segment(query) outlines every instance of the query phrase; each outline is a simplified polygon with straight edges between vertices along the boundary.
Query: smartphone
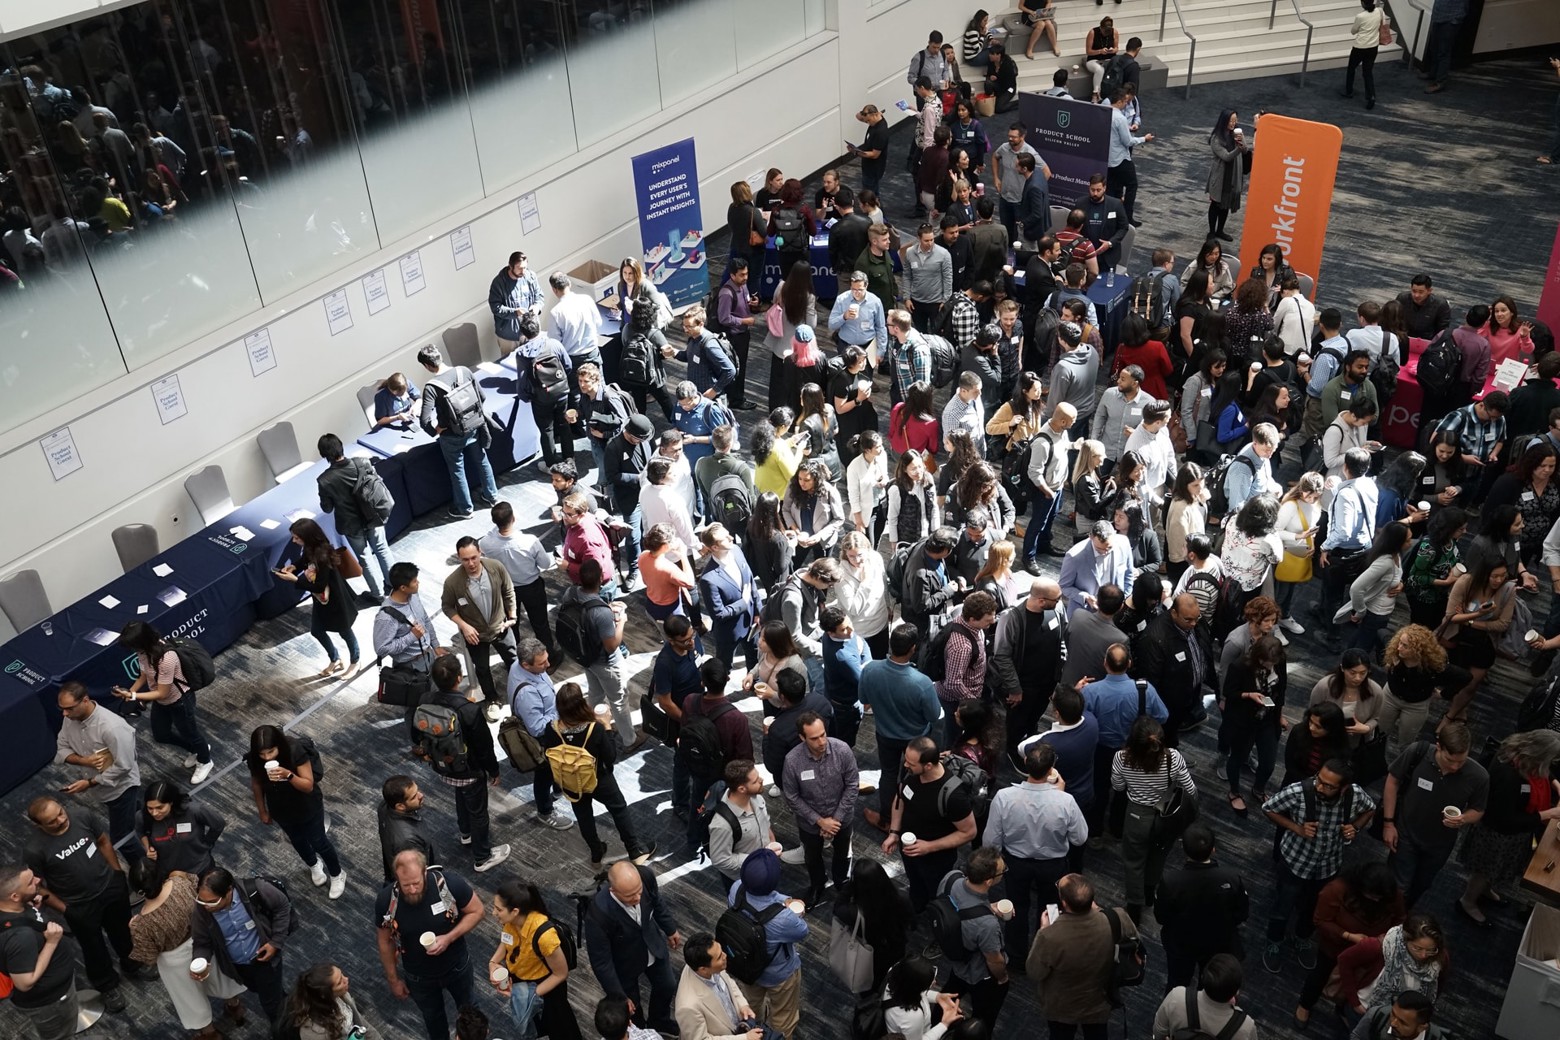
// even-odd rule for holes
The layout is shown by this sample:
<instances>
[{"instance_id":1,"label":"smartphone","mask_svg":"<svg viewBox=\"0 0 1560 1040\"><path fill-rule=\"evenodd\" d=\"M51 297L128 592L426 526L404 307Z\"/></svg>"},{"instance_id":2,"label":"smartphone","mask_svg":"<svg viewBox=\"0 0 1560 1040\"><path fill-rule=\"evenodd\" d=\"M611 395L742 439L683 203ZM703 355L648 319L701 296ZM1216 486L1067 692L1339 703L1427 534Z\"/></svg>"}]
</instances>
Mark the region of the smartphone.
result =
<instances>
[{"instance_id":1,"label":"smartphone","mask_svg":"<svg viewBox=\"0 0 1560 1040\"><path fill-rule=\"evenodd\" d=\"M1059 919L1060 913L1058 904L1053 903L1047 905L1045 912L1048 924L1054 924Z\"/></svg>"}]
</instances>

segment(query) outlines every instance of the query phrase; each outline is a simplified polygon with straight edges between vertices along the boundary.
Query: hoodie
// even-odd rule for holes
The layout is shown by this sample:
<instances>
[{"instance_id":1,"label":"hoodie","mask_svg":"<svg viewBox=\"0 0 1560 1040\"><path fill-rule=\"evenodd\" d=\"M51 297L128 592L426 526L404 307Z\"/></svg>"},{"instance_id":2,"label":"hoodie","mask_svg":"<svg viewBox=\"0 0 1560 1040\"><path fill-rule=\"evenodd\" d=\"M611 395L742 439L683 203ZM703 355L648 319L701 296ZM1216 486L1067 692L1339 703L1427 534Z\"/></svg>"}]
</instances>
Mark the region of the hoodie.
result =
<instances>
[{"instance_id":1,"label":"hoodie","mask_svg":"<svg viewBox=\"0 0 1560 1040\"><path fill-rule=\"evenodd\" d=\"M1099 355L1092 347L1084 346L1070 351L1060 357L1051 374L1051 384L1044 418L1049 421L1059 403L1066 401L1074 406L1080 421L1092 415L1096 407L1096 388L1099 366Z\"/></svg>"}]
</instances>

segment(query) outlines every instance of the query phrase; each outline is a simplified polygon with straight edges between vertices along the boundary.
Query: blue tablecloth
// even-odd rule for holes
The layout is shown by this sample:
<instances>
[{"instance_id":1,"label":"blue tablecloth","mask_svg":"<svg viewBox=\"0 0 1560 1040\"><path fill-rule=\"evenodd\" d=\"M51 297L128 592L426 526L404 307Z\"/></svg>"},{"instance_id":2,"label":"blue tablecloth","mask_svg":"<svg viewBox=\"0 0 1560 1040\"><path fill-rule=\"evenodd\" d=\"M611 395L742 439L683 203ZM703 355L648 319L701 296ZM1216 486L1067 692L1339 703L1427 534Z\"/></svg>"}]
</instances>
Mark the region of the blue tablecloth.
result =
<instances>
[{"instance_id":1,"label":"blue tablecloth","mask_svg":"<svg viewBox=\"0 0 1560 1040\"><path fill-rule=\"evenodd\" d=\"M299 603L304 596L293 583L277 580L270 572L288 562L298 562L300 550L292 544L289 526L302 516L312 517L336 546L344 543L337 532L331 515L320 511L317 478L326 466L322 460L286 483L274 486L171 551L176 551L192 543L222 552L260 555L265 561L266 585L255 598L256 615L261 618L277 617Z\"/></svg>"},{"instance_id":2,"label":"blue tablecloth","mask_svg":"<svg viewBox=\"0 0 1560 1040\"><path fill-rule=\"evenodd\" d=\"M826 230L812 237L809 249L809 261L813 270L814 293L820 302L832 303L838 295L838 283L829 250L830 236ZM778 252L772 237L767 240L763 272L759 281L759 296L763 299L773 299L783 279ZM889 250L894 271L897 275L903 269L898 250Z\"/></svg>"},{"instance_id":3,"label":"blue tablecloth","mask_svg":"<svg viewBox=\"0 0 1560 1040\"><path fill-rule=\"evenodd\" d=\"M1114 286L1108 285L1104 276L1097 279L1086 291L1086 296L1095 306L1103 348L1107 355L1115 349L1119 341L1121 325L1128 310L1132 277L1116 274ZM1015 283L1021 287L1025 284L1024 271L1018 271L1015 275Z\"/></svg>"}]
</instances>

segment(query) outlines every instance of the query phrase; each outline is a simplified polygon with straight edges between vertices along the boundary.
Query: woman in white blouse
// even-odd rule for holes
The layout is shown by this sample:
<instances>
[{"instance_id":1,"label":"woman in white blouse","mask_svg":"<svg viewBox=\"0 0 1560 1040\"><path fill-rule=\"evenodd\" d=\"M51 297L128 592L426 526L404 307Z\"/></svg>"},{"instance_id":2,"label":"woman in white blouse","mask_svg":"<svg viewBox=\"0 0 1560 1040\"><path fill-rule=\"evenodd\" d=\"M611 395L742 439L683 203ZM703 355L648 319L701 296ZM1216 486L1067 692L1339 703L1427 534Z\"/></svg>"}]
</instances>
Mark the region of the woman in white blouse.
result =
<instances>
[{"instance_id":1,"label":"woman in white blouse","mask_svg":"<svg viewBox=\"0 0 1560 1040\"><path fill-rule=\"evenodd\" d=\"M885 1028L888 1033L897 1034L907 1040L941 1040L949 1026L963 1018L958 996L948 993L939 993L932 989L937 974L931 962L921 957L908 957L889 972L884 996ZM934 1004L941 1008L940 1020L933 1024L932 1008Z\"/></svg>"},{"instance_id":2,"label":"woman in white blouse","mask_svg":"<svg viewBox=\"0 0 1560 1040\"><path fill-rule=\"evenodd\" d=\"M850 619L855 632L866 642L873 658L879 661L887 657L892 614L888 597L885 566L882 556L873 550L864 532L857 530L848 532L842 540L841 551L842 576L832 589L832 602L843 610Z\"/></svg>"},{"instance_id":3,"label":"woman in white blouse","mask_svg":"<svg viewBox=\"0 0 1560 1040\"><path fill-rule=\"evenodd\" d=\"M1379 9L1376 0L1361 0L1362 11L1355 15L1351 28L1353 40L1348 63L1343 97L1352 99L1356 68L1362 68L1366 98L1366 109L1374 108L1376 100L1375 83L1373 69L1381 43L1380 32L1386 17L1385 10Z\"/></svg>"},{"instance_id":4,"label":"woman in white blouse","mask_svg":"<svg viewBox=\"0 0 1560 1040\"><path fill-rule=\"evenodd\" d=\"M848 505L851 520L858 532L867 532L872 545L880 538L886 514L886 488L888 484L887 461L882 436L873 429L855 435L848 448L855 455L845 471Z\"/></svg>"},{"instance_id":5,"label":"woman in white blouse","mask_svg":"<svg viewBox=\"0 0 1560 1040\"><path fill-rule=\"evenodd\" d=\"M1409 543L1411 535L1408 525L1393 521L1378 531L1369 554L1366 568L1350 586L1350 603L1339 612L1343 617L1334 619L1347 621L1352 630L1347 637L1349 646L1361 650L1374 657L1380 648L1381 634L1391 620L1399 594L1403 591L1401 556Z\"/></svg>"},{"instance_id":6,"label":"woman in white blouse","mask_svg":"<svg viewBox=\"0 0 1560 1040\"><path fill-rule=\"evenodd\" d=\"M1301 476L1294 487L1282 497L1275 531L1282 544L1284 555L1274 572L1276 600L1284 615L1278 625L1290 633L1303 634L1304 628L1302 624L1293 618L1292 603L1297 590L1309 582L1313 571L1316 526L1320 515L1319 501L1323 487L1323 479L1320 473L1308 472Z\"/></svg>"}]
</instances>

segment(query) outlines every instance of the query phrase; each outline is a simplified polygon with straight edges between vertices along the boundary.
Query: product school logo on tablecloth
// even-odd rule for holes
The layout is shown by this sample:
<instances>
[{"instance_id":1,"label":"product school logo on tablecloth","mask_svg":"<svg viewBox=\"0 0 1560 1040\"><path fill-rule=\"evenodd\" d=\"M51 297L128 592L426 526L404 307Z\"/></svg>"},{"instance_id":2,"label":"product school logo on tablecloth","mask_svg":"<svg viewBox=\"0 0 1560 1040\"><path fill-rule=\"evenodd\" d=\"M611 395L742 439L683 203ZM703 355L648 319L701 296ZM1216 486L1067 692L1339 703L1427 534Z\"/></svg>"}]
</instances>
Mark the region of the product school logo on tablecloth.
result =
<instances>
[{"instance_id":1,"label":"product school logo on tablecloth","mask_svg":"<svg viewBox=\"0 0 1560 1040\"><path fill-rule=\"evenodd\" d=\"M1070 127L1071 123L1071 112L1064 110L1059 110L1056 114L1056 123L1059 129L1066 129Z\"/></svg>"},{"instance_id":2,"label":"product school logo on tablecloth","mask_svg":"<svg viewBox=\"0 0 1560 1040\"><path fill-rule=\"evenodd\" d=\"M36 688L49 684L50 680L48 676L29 666L20 659L15 659L5 666L5 673L31 687Z\"/></svg>"}]
</instances>

